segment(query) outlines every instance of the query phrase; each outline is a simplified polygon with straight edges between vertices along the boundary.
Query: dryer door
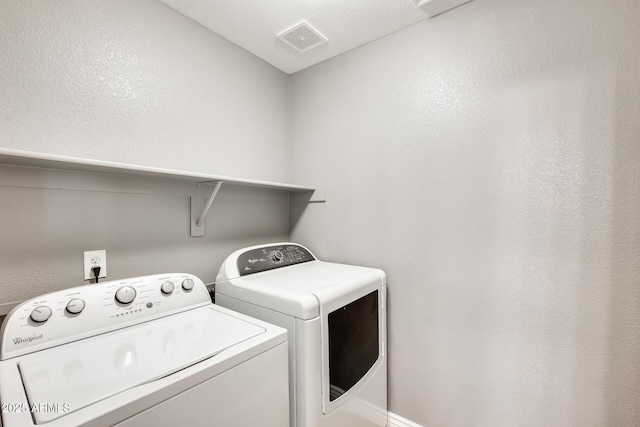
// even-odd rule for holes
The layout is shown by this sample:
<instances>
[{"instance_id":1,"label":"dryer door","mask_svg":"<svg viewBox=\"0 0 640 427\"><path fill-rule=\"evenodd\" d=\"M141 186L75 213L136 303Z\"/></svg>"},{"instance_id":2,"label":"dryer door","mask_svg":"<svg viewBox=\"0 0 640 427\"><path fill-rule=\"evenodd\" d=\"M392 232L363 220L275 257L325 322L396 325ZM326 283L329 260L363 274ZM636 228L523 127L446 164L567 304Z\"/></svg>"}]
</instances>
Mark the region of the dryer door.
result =
<instances>
[{"instance_id":1,"label":"dryer door","mask_svg":"<svg viewBox=\"0 0 640 427\"><path fill-rule=\"evenodd\" d=\"M386 340L386 317L383 282L378 274L365 274L355 277L351 277L348 282L340 283L330 288L331 290L324 289L316 295L320 302L321 323L323 344L322 367L322 413L328 414L355 395L380 366L385 356L384 347ZM340 290L340 295L334 292Z\"/></svg>"}]
</instances>

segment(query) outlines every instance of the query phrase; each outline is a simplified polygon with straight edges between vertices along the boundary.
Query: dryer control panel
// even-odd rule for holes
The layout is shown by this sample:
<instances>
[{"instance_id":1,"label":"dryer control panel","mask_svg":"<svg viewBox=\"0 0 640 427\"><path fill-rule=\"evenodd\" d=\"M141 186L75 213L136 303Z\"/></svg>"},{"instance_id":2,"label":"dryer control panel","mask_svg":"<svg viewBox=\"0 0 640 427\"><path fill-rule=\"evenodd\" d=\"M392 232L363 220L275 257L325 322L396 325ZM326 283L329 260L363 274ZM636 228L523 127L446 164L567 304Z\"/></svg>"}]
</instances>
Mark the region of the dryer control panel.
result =
<instances>
[{"instance_id":1,"label":"dryer control panel","mask_svg":"<svg viewBox=\"0 0 640 427\"><path fill-rule=\"evenodd\" d=\"M240 276L256 273L297 264L315 260L314 256L305 248L301 246L292 244L283 244L252 249L240 254L237 259L237 264L238 272Z\"/></svg>"}]
</instances>

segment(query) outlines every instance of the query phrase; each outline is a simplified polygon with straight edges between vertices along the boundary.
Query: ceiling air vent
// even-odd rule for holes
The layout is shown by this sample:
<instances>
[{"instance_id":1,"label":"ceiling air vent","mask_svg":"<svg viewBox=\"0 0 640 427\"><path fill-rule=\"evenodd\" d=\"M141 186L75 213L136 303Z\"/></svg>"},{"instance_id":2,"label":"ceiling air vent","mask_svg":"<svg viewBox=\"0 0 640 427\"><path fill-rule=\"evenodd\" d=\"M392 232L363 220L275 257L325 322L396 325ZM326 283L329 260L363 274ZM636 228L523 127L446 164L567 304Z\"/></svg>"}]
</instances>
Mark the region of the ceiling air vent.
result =
<instances>
[{"instance_id":1,"label":"ceiling air vent","mask_svg":"<svg viewBox=\"0 0 640 427\"><path fill-rule=\"evenodd\" d=\"M303 21L279 34L276 36L285 42L301 53L305 52L317 46L327 42L327 39L318 32L306 22Z\"/></svg>"}]
</instances>

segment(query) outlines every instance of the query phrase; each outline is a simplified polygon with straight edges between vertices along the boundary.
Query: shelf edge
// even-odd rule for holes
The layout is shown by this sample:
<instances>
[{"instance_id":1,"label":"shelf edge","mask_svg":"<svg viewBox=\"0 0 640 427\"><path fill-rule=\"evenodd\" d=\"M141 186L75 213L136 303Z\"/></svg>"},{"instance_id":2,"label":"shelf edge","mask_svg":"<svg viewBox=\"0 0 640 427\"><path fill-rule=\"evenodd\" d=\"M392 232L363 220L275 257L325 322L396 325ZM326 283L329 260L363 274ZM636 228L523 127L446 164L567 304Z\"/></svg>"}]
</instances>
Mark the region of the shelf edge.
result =
<instances>
[{"instance_id":1,"label":"shelf edge","mask_svg":"<svg viewBox=\"0 0 640 427\"><path fill-rule=\"evenodd\" d=\"M316 187L249 179L190 172L177 170L115 162L82 158L61 155L33 152L0 147L0 164L37 168L104 174L109 174L125 176L187 181L198 183L223 181L231 185L289 191L294 192L306 192L315 191Z\"/></svg>"}]
</instances>

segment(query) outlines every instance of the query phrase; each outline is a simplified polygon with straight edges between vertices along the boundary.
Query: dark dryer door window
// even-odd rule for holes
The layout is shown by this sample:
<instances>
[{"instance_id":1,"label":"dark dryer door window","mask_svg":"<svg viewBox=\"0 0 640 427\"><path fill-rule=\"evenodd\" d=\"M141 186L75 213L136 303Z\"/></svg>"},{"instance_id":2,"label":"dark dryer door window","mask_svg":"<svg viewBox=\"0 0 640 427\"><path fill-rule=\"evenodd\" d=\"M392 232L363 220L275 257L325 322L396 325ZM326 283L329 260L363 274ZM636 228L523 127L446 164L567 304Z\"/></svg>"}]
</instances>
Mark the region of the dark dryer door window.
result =
<instances>
[{"instance_id":1,"label":"dark dryer door window","mask_svg":"<svg viewBox=\"0 0 640 427\"><path fill-rule=\"evenodd\" d=\"M378 292L377 290L328 314L329 364L330 401L334 401L349 390L365 375L378 359L379 351L379 325Z\"/></svg>"}]
</instances>

